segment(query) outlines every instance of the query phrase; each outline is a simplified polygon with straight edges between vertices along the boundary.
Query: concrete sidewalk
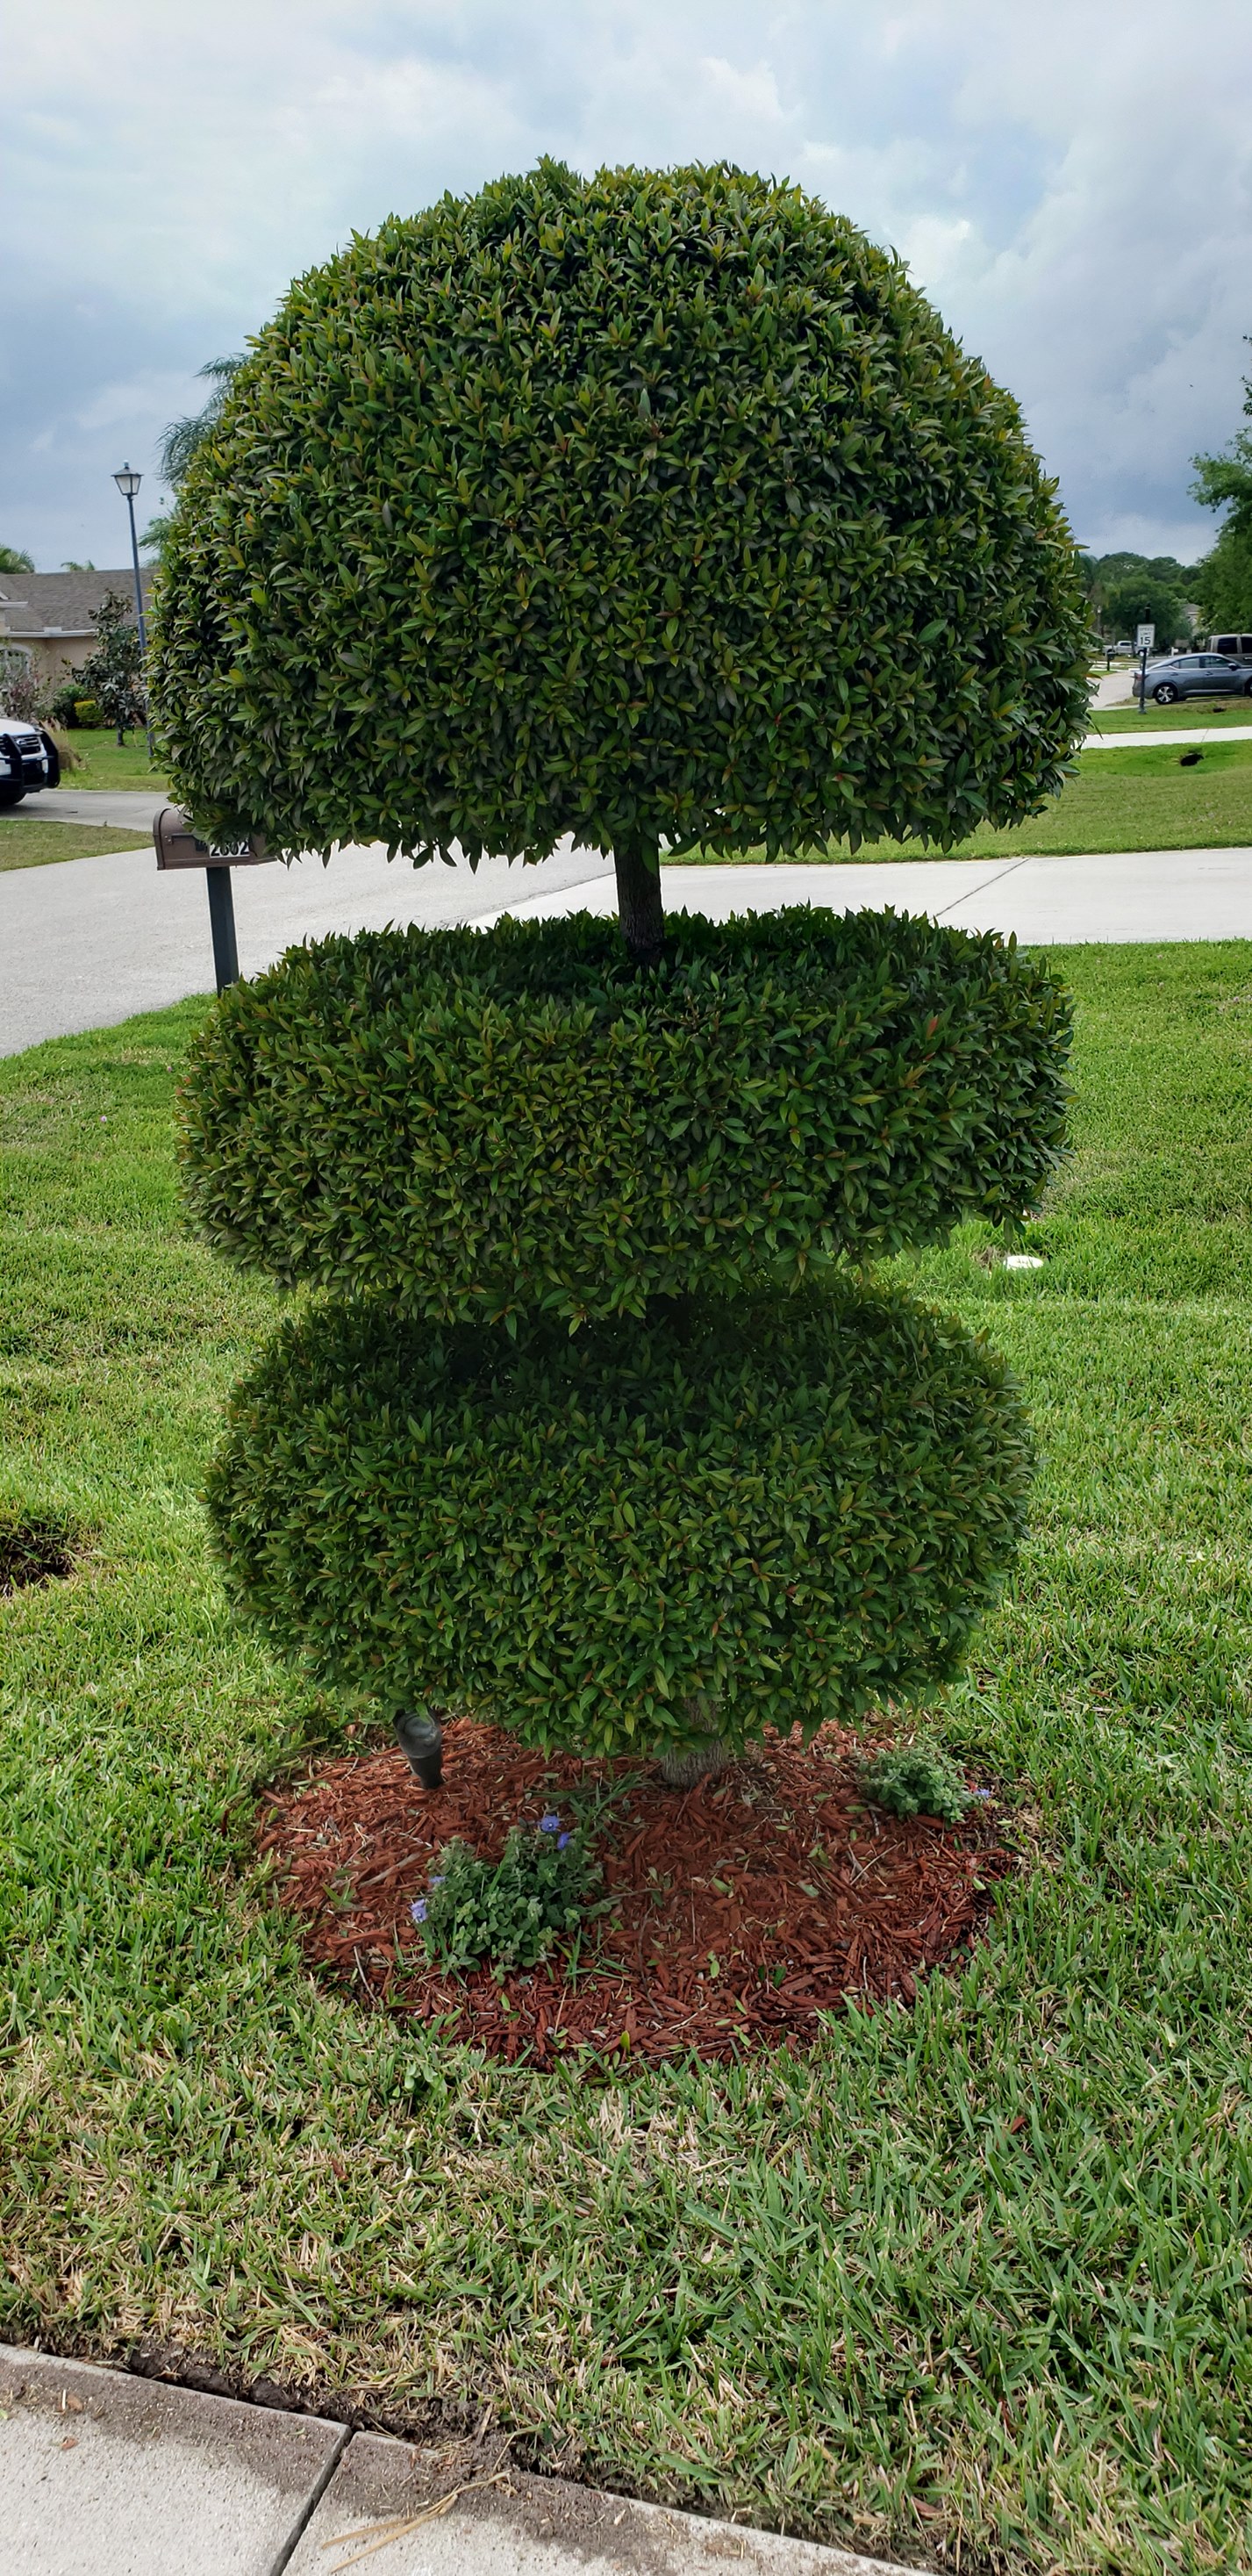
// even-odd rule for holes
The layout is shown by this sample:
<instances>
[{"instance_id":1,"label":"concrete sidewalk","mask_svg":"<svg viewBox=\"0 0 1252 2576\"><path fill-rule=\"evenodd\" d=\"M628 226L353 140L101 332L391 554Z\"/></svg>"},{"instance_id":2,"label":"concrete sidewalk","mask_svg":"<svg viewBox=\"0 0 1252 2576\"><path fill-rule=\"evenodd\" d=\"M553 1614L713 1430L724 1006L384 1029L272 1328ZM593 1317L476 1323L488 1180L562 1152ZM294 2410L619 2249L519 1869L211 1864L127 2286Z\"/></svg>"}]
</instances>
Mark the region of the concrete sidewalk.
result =
<instances>
[{"instance_id":1,"label":"concrete sidewalk","mask_svg":"<svg viewBox=\"0 0 1252 2576\"><path fill-rule=\"evenodd\" d=\"M1219 726L1210 721L1207 725L1199 722L1179 729L1154 728L1145 721L1141 732L1117 732L1109 734L1088 734L1082 746L1085 752L1114 749L1183 746L1252 740L1252 724Z\"/></svg>"},{"instance_id":2,"label":"concrete sidewalk","mask_svg":"<svg viewBox=\"0 0 1252 2576\"><path fill-rule=\"evenodd\" d=\"M665 867L665 904L721 917L807 902L844 910L886 906L926 913L972 928L996 928L1029 942L1211 939L1252 936L1252 851L1224 849L1047 858ZM211 948L203 871L157 873L153 854L139 849L0 874L0 1053L13 1053L45 1038L118 1021L211 988ZM233 872L241 970L253 975L298 940L395 922L490 922L502 914L616 910L611 860L568 846L537 868L486 860L477 870L389 863L381 847L343 851L325 868L314 858Z\"/></svg>"},{"instance_id":3,"label":"concrete sidewalk","mask_svg":"<svg viewBox=\"0 0 1252 2576\"><path fill-rule=\"evenodd\" d=\"M501 2446L484 2455L465 2442L434 2450L348 2429L338 2423L199 2394L121 2372L0 2346L0 2576L284 2576L329 2576L363 2558L383 2576L605 2576L634 2569L641 2576L777 2576L908 2576L883 2562L525 2474L508 2466Z\"/></svg>"},{"instance_id":4,"label":"concrete sidewalk","mask_svg":"<svg viewBox=\"0 0 1252 2576\"><path fill-rule=\"evenodd\" d=\"M665 867L664 888L667 911L695 910L714 918L805 902L841 911L890 906L977 930L996 929L1026 944L1240 938L1252 936L1252 849L1121 853L1063 857L810 865ZM612 913L616 907L612 880L580 888L576 901L588 911ZM573 908L572 898L539 894L527 910L554 913Z\"/></svg>"}]
</instances>

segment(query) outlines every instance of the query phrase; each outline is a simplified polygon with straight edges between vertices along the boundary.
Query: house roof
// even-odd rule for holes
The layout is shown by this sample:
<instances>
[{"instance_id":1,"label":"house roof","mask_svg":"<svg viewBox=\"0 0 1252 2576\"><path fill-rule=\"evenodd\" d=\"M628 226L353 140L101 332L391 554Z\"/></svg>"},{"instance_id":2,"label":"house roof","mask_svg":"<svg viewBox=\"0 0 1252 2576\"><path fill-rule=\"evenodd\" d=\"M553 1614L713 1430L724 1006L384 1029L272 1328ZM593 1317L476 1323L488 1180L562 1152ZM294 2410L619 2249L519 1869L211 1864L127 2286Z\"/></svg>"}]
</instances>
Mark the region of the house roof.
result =
<instances>
[{"instance_id":1,"label":"house roof","mask_svg":"<svg viewBox=\"0 0 1252 2576\"><path fill-rule=\"evenodd\" d=\"M51 573L6 573L0 576L0 631L12 636L79 635L95 632L96 609L109 591L120 593L133 613L134 582L131 568ZM154 575L152 566L140 569L145 606L149 603Z\"/></svg>"}]
</instances>

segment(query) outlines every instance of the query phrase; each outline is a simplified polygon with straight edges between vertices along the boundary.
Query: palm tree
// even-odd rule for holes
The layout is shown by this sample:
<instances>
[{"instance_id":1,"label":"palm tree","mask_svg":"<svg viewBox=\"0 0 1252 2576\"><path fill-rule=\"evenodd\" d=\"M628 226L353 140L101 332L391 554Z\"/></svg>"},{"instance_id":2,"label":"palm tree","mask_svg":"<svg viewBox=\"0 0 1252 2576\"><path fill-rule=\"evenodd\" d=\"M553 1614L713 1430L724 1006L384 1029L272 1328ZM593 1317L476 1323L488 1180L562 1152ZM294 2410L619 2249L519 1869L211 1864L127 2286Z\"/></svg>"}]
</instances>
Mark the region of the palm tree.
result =
<instances>
[{"instance_id":1,"label":"palm tree","mask_svg":"<svg viewBox=\"0 0 1252 2576\"><path fill-rule=\"evenodd\" d=\"M198 448L211 436L220 418L235 374L244 362L241 354L220 357L206 363L198 372L199 379L212 382L214 389L200 412L172 422L165 431L159 448L159 468L162 479L177 491ZM155 513L138 540L142 550L161 555L173 524L175 505Z\"/></svg>"},{"instance_id":2,"label":"palm tree","mask_svg":"<svg viewBox=\"0 0 1252 2576\"><path fill-rule=\"evenodd\" d=\"M221 417L232 381L244 362L242 354L218 357L206 363L198 372L199 379L212 382L214 389L200 412L175 421L166 430L160 448L160 472L163 480L175 487L182 483L195 452L212 433Z\"/></svg>"}]
</instances>

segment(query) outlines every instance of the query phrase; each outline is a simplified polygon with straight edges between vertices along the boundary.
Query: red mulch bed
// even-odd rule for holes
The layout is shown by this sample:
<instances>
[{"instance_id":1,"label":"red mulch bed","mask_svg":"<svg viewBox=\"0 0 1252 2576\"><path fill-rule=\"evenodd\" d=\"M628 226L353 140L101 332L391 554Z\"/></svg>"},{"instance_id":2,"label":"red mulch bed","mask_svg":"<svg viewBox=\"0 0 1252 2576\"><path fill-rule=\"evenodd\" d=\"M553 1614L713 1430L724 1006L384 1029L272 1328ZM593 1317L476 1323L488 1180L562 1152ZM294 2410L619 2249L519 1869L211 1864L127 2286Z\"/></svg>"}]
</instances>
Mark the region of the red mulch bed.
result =
<instances>
[{"instance_id":1,"label":"red mulch bed","mask_svg":"<svg viewBox=\"0 0 1252 2576\"><path fill-rule=\"evenodd\" d=\"M827 1727L807 1750L796 1739L769 1741L733 1767L685 1792L664 1787L654 1770L627 1763L587 1763L525 1750L504 1733L465 1717L445 1727L444 1788L425 1793L392 1746L334 1760L268 1801L259 1848L278 1862L281 1900L300 1918L308 1961L392 2012L438 2026L445 2039L480 2045L489 2056L549 2065L571 2049L656 2063L693 2053L714 2060L783 2041L812 2042L821 2013L893 1999L912 2002L920 1976L973 1943L993 1904L995 1881L1018 1865L998 1836L994 1804L981 1803L957 1828L922 1818L906 1822L858 1803L855 1777L866 1744ZM512 1823L535 1823L576 1787L631 1779L635 1781L596 1839L607 1892L621 1904L593 1927L593 1947L571 1978L559 1955L534 1972L445 1974L432 1967L410 1913L442 1845L458 1837L483 1857L497 1858Z\"/></svg>"}]
</instances>

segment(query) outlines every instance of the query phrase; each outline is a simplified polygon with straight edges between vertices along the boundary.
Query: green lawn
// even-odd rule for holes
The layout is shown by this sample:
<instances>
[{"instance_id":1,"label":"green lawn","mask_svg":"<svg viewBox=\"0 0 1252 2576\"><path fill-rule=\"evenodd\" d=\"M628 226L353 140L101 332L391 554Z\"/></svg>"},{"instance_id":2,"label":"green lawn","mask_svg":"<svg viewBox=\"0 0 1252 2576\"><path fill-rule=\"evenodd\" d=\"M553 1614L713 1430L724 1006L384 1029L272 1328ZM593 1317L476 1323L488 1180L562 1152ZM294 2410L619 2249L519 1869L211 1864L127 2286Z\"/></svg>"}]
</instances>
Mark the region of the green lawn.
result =
<instances>
[{"instance_id":1,"label":"green lawn","mask_svg":"<svg viewBox=\"0 0 1252 2576\"><path fill-rule=\"evenodd\" d=\"M143 732L129 732L124 745L119 747L114 731L75 729L58 736L73 754L73 766L65 769L63 784L76 792L98 789L115 791L150 789L155 793L165 792L167 783L163 768L149 764Z\"/></svg>"},{"instance_id":2,"label":"green lawn","mask_svg":"<svg viewBox=\"0 0 1252 2576\"><path fill-rule=\"evenodd\" d=\"M1044 814L1013 830L981 829L947 854L921 843L884 840L863 844L856 856L864 862L985 857L1252 845L1252 741L1207 746L1198 766L1181 768L1179 752L1167 744L1094 752L1079 758L1077 772ZM847 862L852 856L846 843L831 843L825 850L781 854L819 864ZM719 864L715 856L695 853L677 864ZM744 852L745 861L760 859L760 851Z\"/></svg>"},{"instance_id":3,"label":"green lawn","mask_svg":"<svg viewBox=\"0 0 1252 2576\"><path fill-rule=\"evenodd\" d=\"M1157 2576L1252 2563L1252 2317L1246 2254L1252 2190L1252 1232L1252 944L1061 951L1080 998L1074 1161L1035 1231L1047 1267L1022 1275L978 1266L979 1228L907 1270L1010 1353L1034 1409L1041 1459L1033 1532L1019 1576L937 1719L946 1742L1007 1785L1036 1868L1004 1891L987 1946L905 2009L835 2022L813 2056L595 2077L492 2067L318 1990L249 1853L253 1791L345 1726L233 1626L209 1563L195 1492L225 1390L278 1306L178 1234L167 1134L172 1082L202 1001L0 1063L4 1127L1 1508L62 1518L78 1533L79 1576L1 1603L0 1931L9 2001L0 2044L0 2336L108 2356L146 2343L414 2426L430 2401L493 2408L542 2461L657 2496L975 2568Z\"/></svg>"},{"instance_id":4,"label":"green lawn","mask_svg":"<svg viewBox=\"0 0 1252 2576\"><path fill-rule=\"evenodd\" d=\"M0 815L0 872L94 856L152 844L150 835L101 825L84 825L41 818L37 813Z\"/></svg>"},{"instance_id":5,"label":"green lawn","mask_svg":"<svg viewBox=\"0 0 1252 2576\"><path fill-rule=\"evenodd\" d=\"M1155 730L1194 730L1214 725L1217 729L1252 726L1252 700L1236 697L1223 700L1191 698L1167 708L1159 707L1150 701L1145 715L1137 706L1097 709L1092 710L1091 730L1103 735L1122 734L1149 736Z\"/></svg>"}]
</instances>

